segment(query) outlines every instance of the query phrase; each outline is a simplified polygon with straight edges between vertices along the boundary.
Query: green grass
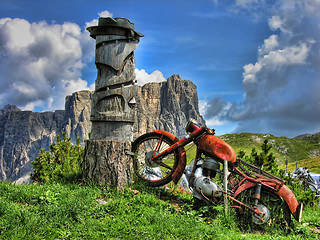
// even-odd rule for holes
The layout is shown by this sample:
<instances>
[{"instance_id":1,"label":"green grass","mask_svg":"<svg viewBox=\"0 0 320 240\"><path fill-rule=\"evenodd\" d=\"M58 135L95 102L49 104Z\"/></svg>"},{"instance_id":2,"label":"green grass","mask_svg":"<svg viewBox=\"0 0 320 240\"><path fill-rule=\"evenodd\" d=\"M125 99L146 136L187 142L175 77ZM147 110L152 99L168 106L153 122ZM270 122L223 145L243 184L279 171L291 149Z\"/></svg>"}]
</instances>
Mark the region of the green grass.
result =
<instances>
[{"instance_id":1,"label":"green grass","mask_svg":"<svg viewBox=\"0 0 320 240\"><path fill-rule=\"evenodd\" d=\"M314 233L311 228L319 228L319 226L310 224L314 222L319 223L319 208L307 210L304 216L304 225L295 224L294 231L289 232L278 230L264 233L260 232L251 233L247 232L241 232L238 228L232 215L224 216L223 211L217 209L217 214L208 216L202 209L196 211L192 209L192 201L189 195L178 195L167 190L142 187L138 185L133 186L129 189L120 192L110 189L104 189L96 186L53 183L30 185L13 185L7 182L0 182L0 239L253 239L312 239L319 238L319 234ZM315 216L314 211L318 211Z\"/></svg>"},{"instance_id":2,"label":"green grass","mask_svg":"<svg viewBox=\"0 0 320 240\"><path fill-rule=\"evenodd\" d=\"M257 151L261 151L261 145L266 138L273 147L271 150L276 157L279 164L284 164L286 159L290 162L288 163L311 158L315 155L320 155L320 145L318 141L307 139L292 139L285 137L277 137L270 134L241 133L235 134L230 134L218 136L225 141L238 153L241 148L244 151L248 154L250 154L252 148L255 147ZM320 165L320 160L317 164Z\"/></svg>"},{"instance_id":3,"label":"green grass","mask_svg":"<svg viewBox=\"0 0 320 240\"><path fill-rule=\"evenodd\" d=\"M320 175L320 157L315 157L313 158L305 159L298 161L297 162L297 167L304 167L308 168L310 172L319 173ZM296 162L293 162L288 164L288 171L291 172L296 169ZM282 165L281 168L284 169L285 169L285 165Z\"/></svg>"}]
</instances>

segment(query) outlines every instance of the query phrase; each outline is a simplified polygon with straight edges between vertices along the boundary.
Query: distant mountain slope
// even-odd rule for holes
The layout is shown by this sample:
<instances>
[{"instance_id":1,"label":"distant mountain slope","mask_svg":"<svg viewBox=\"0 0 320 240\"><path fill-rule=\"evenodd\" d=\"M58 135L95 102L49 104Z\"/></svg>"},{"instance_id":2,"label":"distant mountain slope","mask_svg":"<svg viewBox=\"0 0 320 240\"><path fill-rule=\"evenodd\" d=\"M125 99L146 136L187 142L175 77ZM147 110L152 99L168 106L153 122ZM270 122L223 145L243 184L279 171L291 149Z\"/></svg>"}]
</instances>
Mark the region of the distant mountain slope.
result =
<instances>
[{"instance_id":1,"label":"distant mountain slope","mask_svg":"<svg viewBox=\"0 0 320 240\"><path fill-rule=\"evenodd\" d=\"M295 139L300 139L312 141L316 143L320 143L320 132L313 134L306 134L300 135L294 138Z\"/></svg>"},{"instance_id":2,"label":"distant mountain slope","mask_svg":"<svg viewBox=\"0 0 320 240\"><path fill-rule=\"evenodd\" d=\"M261 145L266 138L273 147L272 151L278 159L278 163L284 164L287 157L289 162L293 162L314 157L320 156L320 145L319 141L315 141L314 138L311 139L307 137L299 139L293 138L293 139L285 137L278 137L268 134L242 133L236 134L230 134L219 136L224 140L230 144L234 149L237 154L241 148L243 150L248 154L250 154L252 148L255 147L257 151L261 151Z\"/></svg>"}]
</instances>

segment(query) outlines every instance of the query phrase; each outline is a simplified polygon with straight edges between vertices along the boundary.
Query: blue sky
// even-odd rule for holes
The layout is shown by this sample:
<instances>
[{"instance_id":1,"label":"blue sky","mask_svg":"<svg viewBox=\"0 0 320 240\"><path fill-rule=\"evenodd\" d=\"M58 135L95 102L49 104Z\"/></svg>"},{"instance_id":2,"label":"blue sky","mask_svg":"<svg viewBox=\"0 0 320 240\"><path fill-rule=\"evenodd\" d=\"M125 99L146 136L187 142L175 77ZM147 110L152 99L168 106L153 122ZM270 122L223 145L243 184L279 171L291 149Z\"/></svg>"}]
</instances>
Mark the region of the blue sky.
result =
<instances>
[{"instance_id":1,"label":"blue sky","mask_svg":"<svg viewBox=\"0 0 320 240\"><path fill-rule=\"evenodd\" d=\"M135 30L145 35L141 40L138 48L135 52L137 80L141 83L152 81L162 81L174 74L179 74L182 79L190 80L197 86L201 112L208 124L216 129L217 134L236 132L252 132L267 133L292 137L305 133L320 132L320 43L319 0L298 1L288 0L271 1L263 0L236 0L232 1L212 0L158 0L103 0L70 0L66 1L12 0L1 0L0 16L0 108L7 104L14 104L24 110L49 111L64 108L64 99L66 95L78 90L92 89L96 76L96 69L94 63L94 43L85 28L100 16L125 17L135 24Z\"/></svg>"}]
</instances>

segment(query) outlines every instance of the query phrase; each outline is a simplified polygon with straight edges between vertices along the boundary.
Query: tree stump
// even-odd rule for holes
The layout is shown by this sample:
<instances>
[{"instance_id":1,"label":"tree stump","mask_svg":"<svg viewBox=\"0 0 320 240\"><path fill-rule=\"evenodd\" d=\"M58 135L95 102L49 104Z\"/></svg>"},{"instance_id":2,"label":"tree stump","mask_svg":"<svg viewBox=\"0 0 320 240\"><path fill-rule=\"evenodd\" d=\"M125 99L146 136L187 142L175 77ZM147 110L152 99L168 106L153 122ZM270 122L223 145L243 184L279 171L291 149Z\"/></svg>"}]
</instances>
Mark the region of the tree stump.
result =
<instances>
[{"instance_id":1,"label":"tree stump","mask_svg":"<svg viewBox=\"0 0 320 240\"><path fill-rule=\"evenodd\" d=\"M97 69L97 78L95 82L95 91L92 96L92 106L90 119L92 123L92 129L90 139L86 143L85 154L83 164L83 169L84 179L109 187L118 189L123 189L130 182L132 165L130 156L126 155L126 151L131 149L131 142L133 139L133 126L136 120L136 91L134 50L138 47L139 39L144 36L134 30L134 24L127 19L122 18L100 17L97 26L93 26L86 28L90 32L90 36L96 40L95 61Z\"/></svg>"},{"instance_id":2,"label":"tree stump","mask_svg":"<svg viewBox=\"0 0 320 240\"><path fill-rule=\"evenodd\" d=\"M83 174L85 179L97 183L102 186L105 186L119 190L123 189L129 184L132 179L131 172L133 164L131 156L127 155L126 151L131 150L131 142L127 141L99 140L88 140L86 142L85 155L83 165Z\"/></svg>"}]
</instances>

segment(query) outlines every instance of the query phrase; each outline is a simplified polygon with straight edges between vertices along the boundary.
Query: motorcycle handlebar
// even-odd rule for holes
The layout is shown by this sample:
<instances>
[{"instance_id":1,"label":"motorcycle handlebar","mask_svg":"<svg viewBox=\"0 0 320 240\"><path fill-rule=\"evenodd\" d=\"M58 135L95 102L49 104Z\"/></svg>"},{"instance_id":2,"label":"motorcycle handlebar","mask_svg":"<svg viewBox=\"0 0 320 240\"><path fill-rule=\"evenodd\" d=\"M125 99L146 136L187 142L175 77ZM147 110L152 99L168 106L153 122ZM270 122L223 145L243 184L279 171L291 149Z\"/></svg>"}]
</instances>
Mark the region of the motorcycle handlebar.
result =
<instances>
[{"instance_id":1,"label":"motorcycle handlebar","mask_svg":"<svg viewBox=\"0 0 320 240\"><path fill-rule=\"evenodd\" d=\"M211 129L206 127L206 132L211 135L215 135L215 129Z\"/></svg>"},{"instance_id":2,"label":"motorcycle handlebar","mask_svg":"<svg viewBox=\"0 0 320 240\"><path fill-rule=\"evenodd\" d=\"M186 126L186 128L185 128L187 133L191 133L199 129L203 129L208 134L213 135L215 134L215 130L213 129L208 128L206 125L202 126L197 121L193 119L190 119Z\"/></svg>"}]
</instances>

